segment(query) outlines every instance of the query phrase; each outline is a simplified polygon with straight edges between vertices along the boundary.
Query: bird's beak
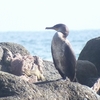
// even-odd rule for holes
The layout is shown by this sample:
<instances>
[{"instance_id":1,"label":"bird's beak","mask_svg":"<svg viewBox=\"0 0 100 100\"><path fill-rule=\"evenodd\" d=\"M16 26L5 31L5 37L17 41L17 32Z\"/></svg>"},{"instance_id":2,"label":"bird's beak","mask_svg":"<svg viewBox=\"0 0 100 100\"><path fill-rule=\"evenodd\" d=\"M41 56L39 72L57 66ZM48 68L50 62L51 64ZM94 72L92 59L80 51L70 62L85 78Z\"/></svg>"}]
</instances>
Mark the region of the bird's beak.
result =
<instances>
[{"instance_id":1,"label":"bird's beak","mask_svg":"<svg viewBox=\"0 0 100 100\"><path fill-rule=\"evenodd\" d=\"M55 29L52 27L47 27L44 29Z\"/></svg>"}]
</instances>

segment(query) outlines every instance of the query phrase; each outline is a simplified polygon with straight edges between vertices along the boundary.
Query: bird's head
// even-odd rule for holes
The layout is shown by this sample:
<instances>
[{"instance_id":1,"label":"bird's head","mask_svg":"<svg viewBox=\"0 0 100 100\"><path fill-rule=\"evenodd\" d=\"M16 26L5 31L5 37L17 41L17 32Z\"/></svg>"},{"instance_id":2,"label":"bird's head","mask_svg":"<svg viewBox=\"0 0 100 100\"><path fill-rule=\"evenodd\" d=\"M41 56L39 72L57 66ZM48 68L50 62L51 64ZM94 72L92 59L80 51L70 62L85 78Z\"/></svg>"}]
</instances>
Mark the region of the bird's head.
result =
<instances>
[{"instance_id":1,"label":"bird's head","mask_svg":"<svg viewBox=\"0 0 100 100\"><path fill-rule=\"evenodd\" d=\"M63 33L65 37L67 37L69 33L69 31L68 27L64 24L57 24L52 27L47 27L44 29L53 29L57 31L58 32L59 32Z\"/></svg>"}]
</instances>

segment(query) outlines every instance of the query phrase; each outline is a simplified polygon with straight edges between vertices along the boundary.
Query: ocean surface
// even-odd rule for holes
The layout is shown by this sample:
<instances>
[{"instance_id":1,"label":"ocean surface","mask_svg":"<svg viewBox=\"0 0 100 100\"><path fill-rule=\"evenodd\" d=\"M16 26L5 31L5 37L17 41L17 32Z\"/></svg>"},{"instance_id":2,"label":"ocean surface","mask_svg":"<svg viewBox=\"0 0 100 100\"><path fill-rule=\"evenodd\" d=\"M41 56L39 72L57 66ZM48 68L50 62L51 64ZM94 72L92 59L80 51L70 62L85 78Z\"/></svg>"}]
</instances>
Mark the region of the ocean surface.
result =
<instances>
[{"instance_id":1,"label":"ocean surface","mask_svg":"<svg viewBox=\"0 0 100 100\"><path fill-rule=\"evenodd\" d=\"M53 36L55 33L55 31L35 31L31 32L0 32L0 42L12 42L20 44L24 46L31 54L31 55L35 55L41 57L43 59L47 60L52 61L51 50L51 43ZM81 51L87 42L88 41L93 38L99 37L100 35L100 30L83 30L81 31L70 31L70 32L67 38L70 42L75 53L76 57L77 59Z\"/></svg>"}]
</instances>

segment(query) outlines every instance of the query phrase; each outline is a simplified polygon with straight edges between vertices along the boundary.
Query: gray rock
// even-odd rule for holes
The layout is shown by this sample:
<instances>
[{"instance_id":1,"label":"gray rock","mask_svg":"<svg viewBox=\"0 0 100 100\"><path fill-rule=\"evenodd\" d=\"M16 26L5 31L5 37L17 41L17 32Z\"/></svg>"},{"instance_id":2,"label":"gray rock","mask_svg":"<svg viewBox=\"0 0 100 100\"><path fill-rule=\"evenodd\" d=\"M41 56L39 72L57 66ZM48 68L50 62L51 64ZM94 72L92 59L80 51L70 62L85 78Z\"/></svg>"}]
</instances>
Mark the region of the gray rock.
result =
<instances>
[{"instance_id":1,"label":"gray rock","mask_svg":"<svg viewBox=\"0 0 100 100\"><path fill-rule=\"evenodd\" d=\"M95 65L92 63L86 60L78 60L77 63L77 67L76 76L78 80L79 83L90 86L90 87L94 85L92 84L94 84L96 80L93 79L96 79L98 77L98 73Z\"/></svg>"},{"instance_id":2,"label":"gray rock","mask_svg":"<svg viewBox=\"0 0 100 100\"><path fill-rule=\"evenodd\" d=\"M83 49L80 54L78 59L81 60L87 60L93 63L93 65L94 63L97 68L99 76L100 76L100 37L98 37L93 39L92 39L88 41Z\"/></svg>"},{"instance_id":3,"label":"gray rock","mask_svg":"<svg viewBox=\"0 0 100 100\"><path fill-rule=\"evenodd\" d=\"M3 59L2 60L5 64L10 65L10 63L13 57L12 53L8 48L4 47L2 47L3 51Z\"/></svg>"},{"instance_id":4,"label":"gray rock","mask_svg":"<svg viewBox=\"0 0 100 100\"><path fill-rule=\"evenodd\" d=\"M0 73L0 100L100 100L100 97L89 88L89 87L82 85L81 84L63 80L55 81L56 80L61 78L61 77L58 72L55 68L53 63L48 61L44 61L43 73L47 81L39 83L31 84L23 80L20 77L1 71L5 71L9 72L7 68L8 66L3 65L5 64L0 64L2 65ZM86 63L81 63L79 62L77 66L79 67L77 68L79 71L79 72L77 71L78 74L76 74L81 76L78 78L83 78L84 80L89 78L96 77L96 71L95 67L91 64L86 65ZM0 43L1 46L4 46L8 48L13 54L18 53L22 54L23 55L29 54L27 50L24 47L14 43ZM84 70L84 68L88 68L85 71ZM85 66L89 66L87 67L82 67L85 65ZM93 67L89 67L91 65ZM83 74L83 71L85 72ZM93 73L93 75L91 74ZM91 72L92 70L92 73ZM83 76L85 77L82 77Z\"/></svg>"},{"instance_id":5,"label":"gray rock","mask_svg":"<svg viewBox=\"0 0 100 100\"><path fill-rule=\"evenodd\" d=\"M86 85L90 87L93 86L93 85L96 81L98 78L98 73L96 68L94 64L88 61L84 60L78 60L77 63L77 68L76 75L78 82L84 85ZM44 61L43 74L45 76L46 80L54 80L61 79L61 77L59 73L56 69L53 63L49 61Z\"/></svg>"},{"instance_id":6,"label":"gray rock","mask_svg":"<svg viewBox=\"0 0 100 100\"><path fill-rule=\"evenodd\" d=\"M3 50L0 46L0 62L1 62L3 55Z\"/></svg>"},{"instance_id":7,"label":"gray rock","mask_svg":"<svg viewBox=\"0 0 100 100\"><path fill-rule=\"evenodd\" d=\"M76 83L68 81L56 81L41 83L34 84L30 84L26 82L18 77L5 72L0 72L0 100L100 100L100 96L93 92L89 87L81 85L78 83Z\"/></svg>"},{"instance_id":8,"label":"gray rock","mask_svg":"<svg viewBox=\"0 0 100 100\"><path fill-rule=\"evenodd\" d=\"M39 94L38 90L35 85L31 85L17 76L15 76L15 75L0 71L0 100L34 100L36 97L37 99L37 97ZM34 99L32 99L33 97Z\"/></svg>"},{"instance_id":9,"label":"gray rock","mask_svg":"<svg viewBox=\"0 0 100 100\"><path fill-rule=\"evenodd\" d=\"M30 54L28 50L24 49L26 48L21 45L16 43L6 42L0 42L0 46L3 47L5 47L9 49L12 53L13 54L19 53L24 56L25 55L26 55Z\"/></svg>"},{"instance_id":10,"label":"gray rock","mask_svg":"<svg viewBox=\"0 0 100 100\"><path fill-rule=\"evenodd\" d=\"M21 45L16 43L4 42L0 42L0 43L1 50L0 48L1 53L0 51L1 59L3 54L2 48L8 48L11 52L13 55L17 53L19 53L24 56L24 55L28 55L31 54L27 51L29 50L24 49L26 48ZM6 63L2 61L0 64L0 70L2 71L9 72L8 66L5 64Z\"/></svg>"},{"instance_id":11,"label":"gray rock","mask_svg":"<svg viewBox=\"0 0 100 100\"><path fill-rule=\"evenodd\" d=\"M44 60L43 73L43 74L47 81L48 80L54 80L61 79L61 77L57 70L56 69L54 65L51 61L48 61Z\"/></svg>"}]
</instances>

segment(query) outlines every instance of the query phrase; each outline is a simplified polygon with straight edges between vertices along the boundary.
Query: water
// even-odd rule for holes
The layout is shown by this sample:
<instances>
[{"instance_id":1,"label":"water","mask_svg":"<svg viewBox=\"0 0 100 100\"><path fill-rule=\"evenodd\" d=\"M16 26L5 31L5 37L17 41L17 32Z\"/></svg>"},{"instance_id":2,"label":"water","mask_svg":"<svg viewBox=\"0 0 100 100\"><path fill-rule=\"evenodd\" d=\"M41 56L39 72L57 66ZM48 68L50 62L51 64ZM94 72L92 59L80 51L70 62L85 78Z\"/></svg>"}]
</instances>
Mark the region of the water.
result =
<instances>
[{"instance_id":1,"label":"water","mask_svg":"<svg viewBox=\"0 0 100 100\"><path fill-rule=\"evenodd\" d=\"M24 46L32 55L36 55L42 58L43 59L52 61L51 50L51 43L53 36L55 32L56 31L35 31L37 32L33 31L35 32L0 32L0 42L12 42L20 44ZM85 30L81 31L70 31L70 33L68 37L68 39L70 42L72 46L76 56L77 59L79 55L79 54L85 45L87 41L93 38L98 37L99 37L100 33L100 30Z\"/></svg>"}]
</instances>

